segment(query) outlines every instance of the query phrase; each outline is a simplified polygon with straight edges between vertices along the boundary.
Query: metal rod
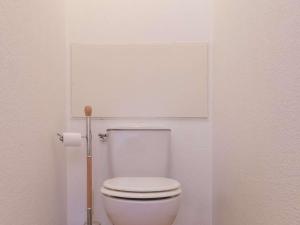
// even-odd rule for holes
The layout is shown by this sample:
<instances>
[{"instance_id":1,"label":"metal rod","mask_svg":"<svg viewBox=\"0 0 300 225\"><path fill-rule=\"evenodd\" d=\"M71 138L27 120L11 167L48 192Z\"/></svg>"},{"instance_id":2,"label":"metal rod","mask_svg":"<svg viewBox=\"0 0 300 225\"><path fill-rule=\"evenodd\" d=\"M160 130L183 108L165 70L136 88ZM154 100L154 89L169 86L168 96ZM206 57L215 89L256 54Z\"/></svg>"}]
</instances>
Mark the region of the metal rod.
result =
<instances>
[{"instance_id":1,"label":"metal rod","mask_svg":"<svg viewBox=\"0 0 300 225\"><path fill-rule=\"evenodd\" d=\"M92 221L93 217L92 219L93 215L92 217L93 213L93 212L92 208L87 208L87 223L85 224L90 225L94 224L93 223L93 219Z\"/></svg>"}]
</instances>

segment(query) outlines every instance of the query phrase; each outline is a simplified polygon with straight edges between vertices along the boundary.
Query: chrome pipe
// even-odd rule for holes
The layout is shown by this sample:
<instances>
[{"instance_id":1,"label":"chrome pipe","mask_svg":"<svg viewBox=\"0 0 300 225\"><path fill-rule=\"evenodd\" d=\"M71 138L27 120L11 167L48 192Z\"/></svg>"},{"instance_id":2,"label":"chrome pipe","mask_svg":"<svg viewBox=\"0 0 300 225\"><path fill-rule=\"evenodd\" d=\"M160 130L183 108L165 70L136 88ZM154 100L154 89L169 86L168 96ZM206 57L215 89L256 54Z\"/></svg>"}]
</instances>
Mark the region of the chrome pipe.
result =
<instances>
[{"instance_id":1,"label":"chrome pipe","mask_svg":"<svg viewBox=\"0 0 300 225\"><path fill-rule=\"evenodd\" d=\"M92 117L88 116L86 118L86 135L87 151L87 157L92 157L92 138L91 123L91 118Z\"/></svg>"}]
</instances>

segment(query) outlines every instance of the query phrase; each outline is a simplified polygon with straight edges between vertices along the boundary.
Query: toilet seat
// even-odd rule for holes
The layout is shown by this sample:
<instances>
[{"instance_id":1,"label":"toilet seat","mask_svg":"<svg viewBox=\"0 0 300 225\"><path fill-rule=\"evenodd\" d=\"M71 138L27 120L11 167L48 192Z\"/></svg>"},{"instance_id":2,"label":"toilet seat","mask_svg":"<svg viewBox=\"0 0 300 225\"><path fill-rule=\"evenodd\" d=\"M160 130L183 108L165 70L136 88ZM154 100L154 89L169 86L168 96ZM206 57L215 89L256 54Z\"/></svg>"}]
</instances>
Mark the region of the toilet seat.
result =
<instances>
[{"instance_id":1,"label":"toilet seat","mask_svg":"<svg viewBox=\"0 0 300 225\"><path fill-rule=\"evenodd\" d=\"M105 181L101 190L102 194L108 196L120 198L137 199L154 199L167 198L177 196L181 193L180 184L178 181L172 179L161 177L119 177L111 179Z\"/></svg>"}]
</instances>

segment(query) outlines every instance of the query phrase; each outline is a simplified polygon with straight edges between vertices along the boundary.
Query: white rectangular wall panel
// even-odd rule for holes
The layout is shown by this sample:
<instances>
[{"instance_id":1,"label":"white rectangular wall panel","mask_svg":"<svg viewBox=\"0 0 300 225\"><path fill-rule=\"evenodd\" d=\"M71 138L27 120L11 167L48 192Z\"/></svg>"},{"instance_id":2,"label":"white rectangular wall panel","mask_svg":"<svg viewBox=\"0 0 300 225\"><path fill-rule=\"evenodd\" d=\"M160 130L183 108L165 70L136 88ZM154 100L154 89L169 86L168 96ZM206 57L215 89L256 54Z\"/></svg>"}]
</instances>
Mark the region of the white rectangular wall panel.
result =
<instances>
[{"instance_id":1,"label":"white rectangular wall panel","mask_svg":"<svg viewBox=\"0 0 300 225\"><path fill-rule=\"evenodd\" d=\"M207 44L199 43L184 43L180 44L166 44L112 45L98 45L76 44L72 45L72 69L72 115L75 117L83 116L83 107L88 104L93 106L94 110L94 116L103 118L108 117L207 117L208 113L207 81L208 73L208 65Z\"/></svg>"}]
</instances>

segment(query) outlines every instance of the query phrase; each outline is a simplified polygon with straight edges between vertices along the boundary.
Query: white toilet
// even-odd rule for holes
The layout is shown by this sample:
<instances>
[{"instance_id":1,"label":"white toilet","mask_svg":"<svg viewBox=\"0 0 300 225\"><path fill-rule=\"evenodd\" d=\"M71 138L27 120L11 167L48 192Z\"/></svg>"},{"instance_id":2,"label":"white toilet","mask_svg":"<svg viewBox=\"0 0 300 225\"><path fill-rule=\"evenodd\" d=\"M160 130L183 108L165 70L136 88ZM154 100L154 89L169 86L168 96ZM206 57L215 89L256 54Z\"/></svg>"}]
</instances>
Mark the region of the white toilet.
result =
<instances>
[{"instance_id":1,"label":"white toilet","mask_svg":"<svg viewBox=\"0 0 300 225\"><path fill-rule=\"evenodd\" d=\"M104 206L107 214L113 225L172 225L176 217L179 207L181 190L179 182L173 179L168 178L170 165L169 164L171 151L170 147L171 129L137 129L123 128L121 129L108 129L108 158L109 168L113 178L105 181L101 189L104 200Z\"/></svg>"}]
</instances>

